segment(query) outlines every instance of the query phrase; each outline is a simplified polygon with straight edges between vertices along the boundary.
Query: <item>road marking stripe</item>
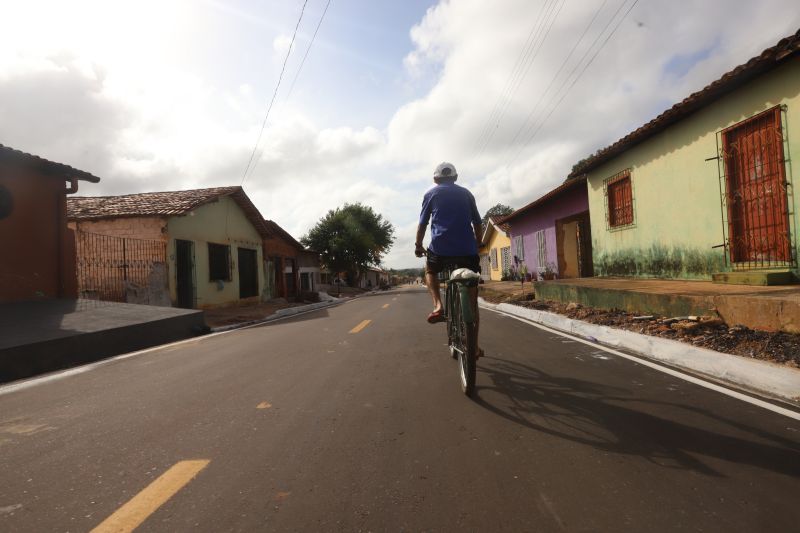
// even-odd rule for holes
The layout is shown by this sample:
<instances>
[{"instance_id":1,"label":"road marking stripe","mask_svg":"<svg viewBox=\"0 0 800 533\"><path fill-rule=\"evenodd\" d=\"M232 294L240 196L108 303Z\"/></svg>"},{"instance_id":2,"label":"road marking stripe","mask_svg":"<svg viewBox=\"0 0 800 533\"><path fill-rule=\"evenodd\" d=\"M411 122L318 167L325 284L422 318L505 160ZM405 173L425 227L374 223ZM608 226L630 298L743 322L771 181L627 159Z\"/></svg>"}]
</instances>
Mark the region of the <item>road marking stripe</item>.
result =
<instances>
[{"instance_id":1,"label":"road marking stripe","mask_svg":"<svg viewBox=\"0 0 800 533\"><path fill-rule=\"evenodd\" d=\"M179 462L174 465L95 528L90 533L114 533L131 532L140 525L153 513L187 484L202 470L209 464L210 460L189 460Z\"/></svg>"},{"instance_id":2,"label":"road marking stripe","mask_svg":"<svg viewBox=\"0 0 800 533\"><path fill-rule=\"evenodd\" d=\"M381 307L384 309L388 308L391 305L387 303L388 304L385 304Z\"/></svg>"},{"instance_id":3,"label":"road marking stripe","mask_svg":"<svg viewBox=\"0 0 800 533\"><path fill-rule=\"evenodd\" d=\"M599 349L678 378L700 386L760 407L793 419L800 421L800 413L779 406L716 384L653 362L637 357L619 351L549 327L526 319L491 308L483 307L501 315L513 318L541 329Z\"/></svg>"},{"instance_id":4,"label":"road marking stripe","mask_svg":"<svg viewBox=\"0 0 800 533\"><path fill-rule=\"evenodd\" d=\"M372 321L368 319L364 320L352 329L348 333L354 334L359 332L369 325Z\"/></svg>"}]
</instances>

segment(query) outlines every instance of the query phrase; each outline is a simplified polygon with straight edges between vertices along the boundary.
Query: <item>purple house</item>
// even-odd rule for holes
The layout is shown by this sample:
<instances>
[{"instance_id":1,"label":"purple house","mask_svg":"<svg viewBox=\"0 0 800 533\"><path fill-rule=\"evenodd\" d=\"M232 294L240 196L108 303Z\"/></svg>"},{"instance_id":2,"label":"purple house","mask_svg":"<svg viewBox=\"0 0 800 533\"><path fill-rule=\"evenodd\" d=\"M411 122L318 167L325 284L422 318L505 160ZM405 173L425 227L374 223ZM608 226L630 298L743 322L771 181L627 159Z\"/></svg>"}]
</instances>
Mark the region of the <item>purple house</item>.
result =
<instances>
[{"instance_id":1,"label":"purple house","mask_svg":"<svg viewBox=\"0 0 800 533\"><path fill-rule=\"evenodd\" d=\"M501 221L510 224L511 250L516 265L526 265L528 272L541 279L588 277L593 275L590 224L586 178L578 177L566 181L561 185L529 204L515 211Z\"/></svg>"}]
</instances>

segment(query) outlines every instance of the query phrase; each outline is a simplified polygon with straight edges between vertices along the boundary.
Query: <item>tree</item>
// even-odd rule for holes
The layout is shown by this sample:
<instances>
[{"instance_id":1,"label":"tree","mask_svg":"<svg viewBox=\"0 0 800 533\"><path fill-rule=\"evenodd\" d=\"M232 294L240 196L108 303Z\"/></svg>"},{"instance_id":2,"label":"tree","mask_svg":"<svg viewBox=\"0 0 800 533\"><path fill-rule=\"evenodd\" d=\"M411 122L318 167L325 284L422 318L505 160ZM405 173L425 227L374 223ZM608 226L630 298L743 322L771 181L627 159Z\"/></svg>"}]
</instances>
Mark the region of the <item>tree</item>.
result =
<instances>
[{"instance_id":1,"label":"tree","mask_svg":"<svg viewBox=\"0 0 800 533\"><path fill-rule=\"evenodd\" d=\"M347 272L349 280L356 280L359 273L364 271L370 265L379 266L383 256L391 247L394 241L394 226L387 220L383 219L382 215L375 213L371 207L356 203L331 210L301 239L301 243L306 247L320 253L323 264L332 272Z\"/></svg>"},{"instance_id":2,"label":"tree","mask_svg":"<svg viewBox=\"0 0 800 533\"><path fill-rule=\"evenodd\" d=\"M501 216L505 216L511 214L515 209L503 204L499 203L489 209L485 214L483 218L483 225L485 228L487 224L490 217Z\"/></svg>"}]
</instances>

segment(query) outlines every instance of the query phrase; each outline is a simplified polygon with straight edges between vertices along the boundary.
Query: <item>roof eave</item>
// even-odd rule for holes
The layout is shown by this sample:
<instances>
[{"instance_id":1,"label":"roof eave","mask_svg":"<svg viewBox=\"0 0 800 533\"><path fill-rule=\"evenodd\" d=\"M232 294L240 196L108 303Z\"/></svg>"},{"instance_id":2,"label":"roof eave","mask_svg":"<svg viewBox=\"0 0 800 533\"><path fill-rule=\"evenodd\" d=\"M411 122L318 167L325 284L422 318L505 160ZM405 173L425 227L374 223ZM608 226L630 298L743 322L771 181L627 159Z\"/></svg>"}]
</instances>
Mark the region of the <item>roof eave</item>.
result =
<instances>
[{"instance_id":1,"label":"roof eave","mask_svg":"<svg viewBox=\"0 0 800 533\"><path fill-rule=\"evenodd\" d=\"M703 88L677 103L647 123L589 157L569 174L569 178L578 177L593 170L629 149L647 140L680 121L709 105L721 97L734 91L761 75L774 69L785 63L800 52L800 29L793 35L782 39L775 46L768 48L742 65L737 66Z\"/></svg>"}]
</instances>

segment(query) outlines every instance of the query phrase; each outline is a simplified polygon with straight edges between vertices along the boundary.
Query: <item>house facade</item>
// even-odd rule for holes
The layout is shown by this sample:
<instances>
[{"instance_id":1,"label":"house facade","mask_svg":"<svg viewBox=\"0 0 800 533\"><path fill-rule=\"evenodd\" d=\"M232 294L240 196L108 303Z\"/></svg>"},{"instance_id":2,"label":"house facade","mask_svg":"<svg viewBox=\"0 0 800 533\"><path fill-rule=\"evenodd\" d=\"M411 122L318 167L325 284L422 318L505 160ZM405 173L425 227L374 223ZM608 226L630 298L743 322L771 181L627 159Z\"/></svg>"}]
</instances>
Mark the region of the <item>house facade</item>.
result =
<instances>
[{"instance_id":1,"label":"house facade","mask_svg":"<svg viewBox=\"0 0 800 533\"><path fill-rule=\"evenodd\" d=\"M270 220L264 220L270 235L263 240L263 246L267 263L267 277L268 291L271 298L291 298L296 297L301 289L301 272L300 259L304 252L304 247L278 224Z\"/></svg>"},{"instance_id":2,"label":"house facade","mask_svg":"<svg viewBox=\"0 0 800 533\"><path fill-rule=\"evenodd\" d=\"M77 298L77 290L74 235L67 225L67 195L77 193L80 182L98 183L99 178L81 170L0 145L0 239L5 249L0 265L0 302L8 302L52 298Z\"/></svg>"},{"instance_id":3,"label":"house facade","mask_svg":"<svg viewBox=\"0 0 800 533\"><path fill-rule=\"evenodd\" d=\"M362 274L360 278L359 285L360 288L370 290L380 288L381 286L389 284L389 273L382 269L375 267L368 267Z\"/></svg>"},{"instance_id":4,"label":"house facade","mask_svg":"<svg viewBox=\"0 0 800 533\"><path fill-rule=\"evenodd\" d=\"M571 278L592 276L593 272L592 266L591 229L586 181L582 176L569 180L536 200L505 217L501 220L510 226L512 260L515 267L526 266L528 273L539 279L548 278Z\"/></svg>"},{"instance_id":5,"label":"house facade","mask_svg":"<svg viewBox=\"0 0 800 533\"><path fill-rule=\"evenodd\" d=\"M500 222L502 217L490 217L486 225L479 250L482 279L499 281L509 273L513 264L511 250L511 244L508 225Z\"/></svg>"},{"instance_id":6,"label":"house facade","mask_svg":"<svg viewBox=\"0 0 800 533\"><path fill-rule=\"evenodd\" d=\"M728 73L622 139L576 165L570 177L586 177L592 226L593 265L597 275L697 279L728 281L762 275L759 285L770 279L787 281L798 276L800 213L800 192L790 163L792 154L800 154L800 31Z\"/></svg>"},{"instance_id":7,"label":"house facade","mask_svg":"<svg viewBox=\"0 0 800 533\"><path fill-rule=\"evenodd\" d=\"M68 201L68 217L78 236L79 285L85 296L119 300L122 289L122 301L189 308L207 308L261 301L265 296L265 278L262 242L269 234L261 216L240 186L102 197L73 197Z\"/></svg>"},{"instance_id":8,"label":"house facade","mask_svg":"<svg viewBox=\"0 0 800 533\"><path fill-rule=\"evenodd\" d=\"M298 255L299 277L300 289L304 292L315 292L323 289L320 286L322 283L320 261L320 255L315 251L305 250Z\"/></svg>"}]
</instances>

